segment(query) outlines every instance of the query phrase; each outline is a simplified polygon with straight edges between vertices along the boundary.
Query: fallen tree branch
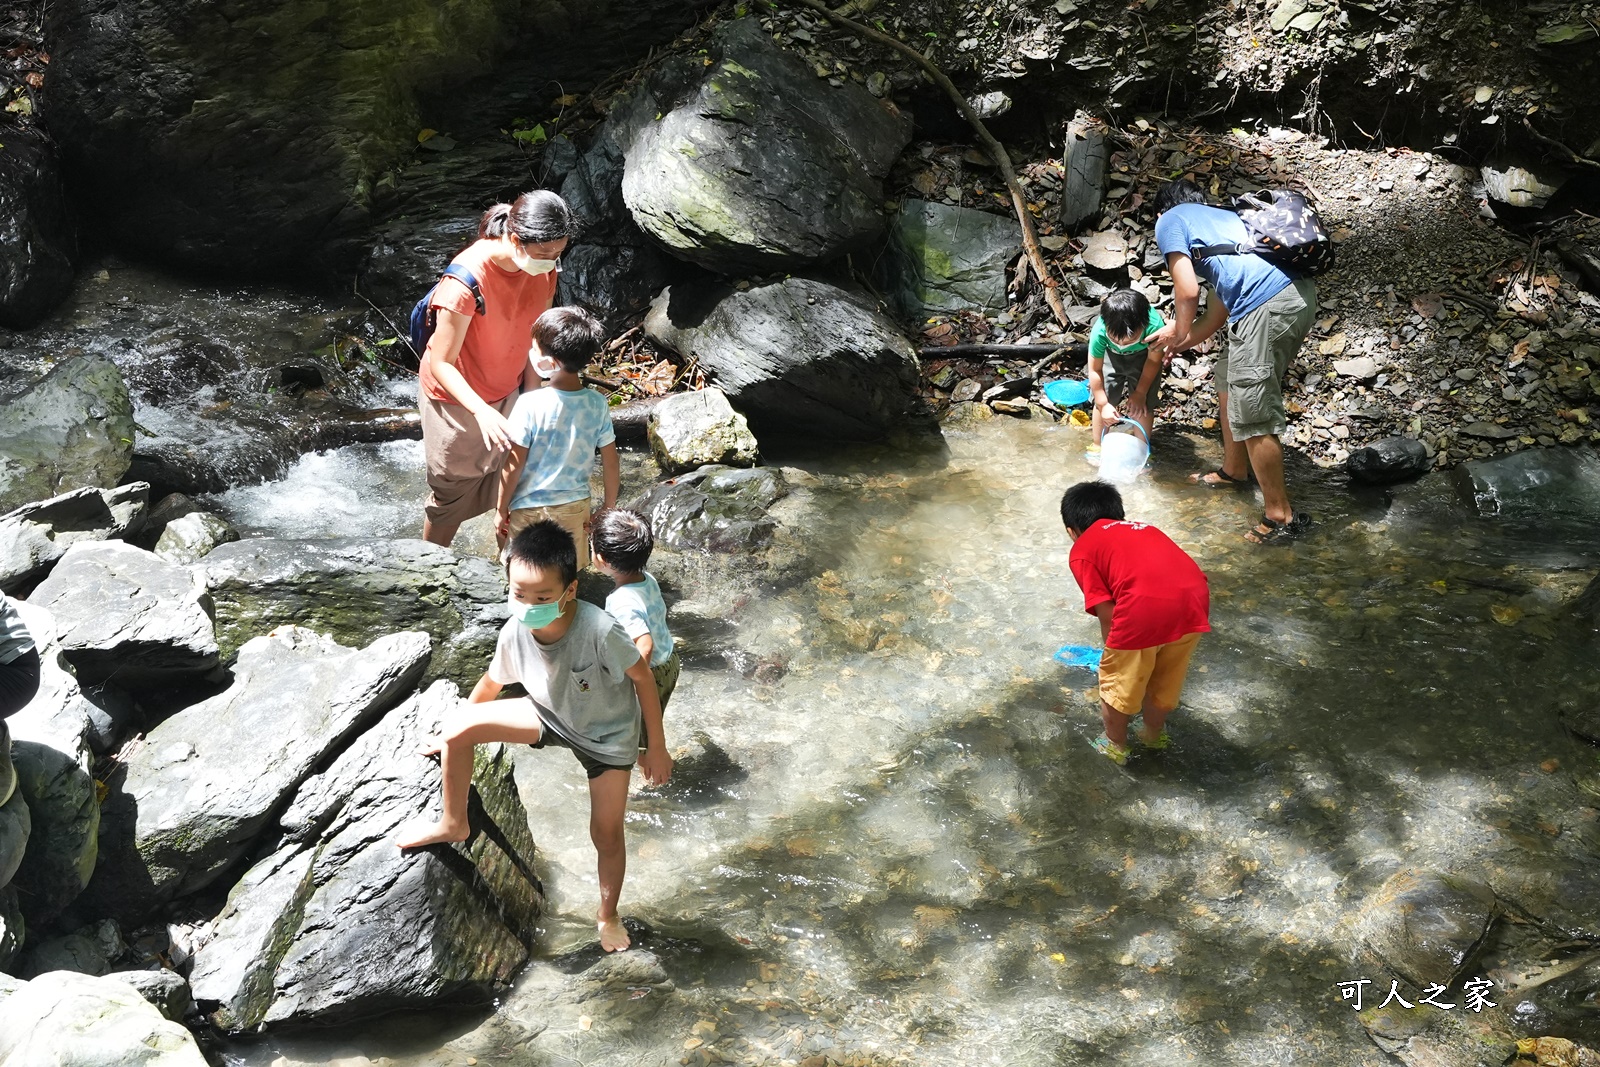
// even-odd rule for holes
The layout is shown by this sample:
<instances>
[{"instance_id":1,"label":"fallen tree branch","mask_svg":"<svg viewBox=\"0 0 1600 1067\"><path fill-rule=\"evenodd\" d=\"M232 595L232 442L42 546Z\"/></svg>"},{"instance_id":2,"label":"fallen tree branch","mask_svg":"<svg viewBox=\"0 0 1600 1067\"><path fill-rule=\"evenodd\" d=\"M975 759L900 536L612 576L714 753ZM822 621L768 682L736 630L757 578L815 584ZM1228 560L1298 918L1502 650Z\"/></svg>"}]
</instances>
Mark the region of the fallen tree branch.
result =
<instances>
[{"instance_id":1,"label":"fallen tree branch","mask_svg":"<svg viewBox=\"0 0 1600 1067\"><path fill-rule=\"evenodd\" d=\"M1027 199L1018 180L1009 155L1003 146L991 133L961 92L941 69L917 50L888 34L831 10L819 0L791 0L862 36L896 50L918 64L947 95L976 134L1001 172L1009 192L1022 230L1024 249L1033 272L1042 285L1046 299L1061 329L1071 332L1072 327L1059 291L1059 281L1051 275L1028 209ZM766 0L769 6L778 6L771 0Z\"/></svg>"},{"instance_id":2,"label":"fallen tree branch","mask_svg":"<svg viewBox=\"0 0 1600 1067\"><path fill-rule=\"evenodd\" d=\"M1524 116L1523 124L1528 133L1538 142L1559 152L1570 163L1600 170L1600 162L1582 155L1558 141L1541 133L1534 128L1530 119Z\"/></svg>"},{"instance_id":3,"label":"fallen tree branch","mask_svg":"<svg viewBox=\"0 0 1600 1067\"><path fill-rule=\"evenodd\" d=\"M952 356L987 355L1032 356L1070 352L1074 350L1086 351L1086 345L1063 346L1059 344L1037 343L988 343L974 342L942 346L930 346L921 348L918 355L924 358L946 358Z\"/></svg>"}]
</instances>

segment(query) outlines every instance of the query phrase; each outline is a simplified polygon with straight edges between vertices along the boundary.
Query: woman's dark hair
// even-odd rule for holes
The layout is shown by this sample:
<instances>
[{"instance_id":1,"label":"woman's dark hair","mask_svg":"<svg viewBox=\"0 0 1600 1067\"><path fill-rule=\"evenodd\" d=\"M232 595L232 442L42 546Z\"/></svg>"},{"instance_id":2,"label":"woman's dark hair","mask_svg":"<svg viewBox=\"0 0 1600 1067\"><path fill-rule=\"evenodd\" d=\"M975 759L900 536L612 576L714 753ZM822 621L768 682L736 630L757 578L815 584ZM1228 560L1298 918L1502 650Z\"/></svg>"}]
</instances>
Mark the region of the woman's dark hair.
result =
<instances>
[{"instance_id":1,"label":"woman's dark hair","mask_svg":"<svg viewBox=\"0 0 1600 1067\"><path fill-rule=\"evenodd\" d=\"M508 231L524 244L543 244L575 236L578 228L576 217L558 194L547 190L536 190L522 194L511 204L502 203L492 206L481 217L478 234L480 239L503 237Z\"/></svg>"},{"instance_id":2,"label":"woman's dark hair","mask_svg":"<svg viewBox=\"0 0 1600 1067\"><path fill-rule=\"evenodd\" d=\"M1106 482L1096 480L1077 483L1068 489L1063 495L1060 508L1062 521L1067 528L1081 534L1100 519L1122 520L1125 516L1122 499L1116 487Z\"/></svg>"},{"instance_id":3,"label":"woman's dark hair","mask_svg":"<svg viewBox=\"0 0 1600 1067\"><path fill-rule=\"evenodd\" d=\"M1112 291L1104 297L1100 306L1100 313L1103 324L1110 339L1120 344L1127 338L1142 338L1149 324L1149 302L1143 293L1130 288L1123 288Z\"/></svg>"},{"instance_id":4,"label":"woman's dark hair","mask_svg":"<svg viewBox=\"0 0 1600 1067\"><path fill-rule=\"evenodd\" d=\"M508 547L508 562L517 561L542 569L556 568L560 576L563 589L576 579L578 571L575 541L570 533L558 524L547 519L533 523L519 531L511 540Z\"/></svg>"},{"instance_id":5,"label":"woman's dark hair","mask_svg":"<svg viewBox=\"0 0 1600 1067\"><path fill-rule=\"evenodd\" d=\"M619 508L608 508L596 514L592 523L591 542L593 550L615 569L622 572L639 572L645 567L653 549L653 535L649 521L636 511Z\"/></svg>"},{"instance_id":6,"label":"woman's dark hair","mask_svg":"<svg viewBox=\"0 0 1600 1067\"><path fill-rule=\"evenodd\" d=\"M1187 203L1207 204L1207 199L1203 191L1193 182L1186 179L1178 179L1163 184L1157 192L1153 204L1157 216L1176 206Z\"/></svg>"},{"instance_id":7,"label":"woman's dark hair","mask_svg":"<svg viewBox=\"0 0 1600 1067\"><path fill-rule=\"evenodd\" d=\"M577 306L561 306L548 309L537 318L532 328L532 337L544 355L554 359L570 373L580 373L600 351L606 336L604 327L592 314Z\"/></svg>"}]
</instances>

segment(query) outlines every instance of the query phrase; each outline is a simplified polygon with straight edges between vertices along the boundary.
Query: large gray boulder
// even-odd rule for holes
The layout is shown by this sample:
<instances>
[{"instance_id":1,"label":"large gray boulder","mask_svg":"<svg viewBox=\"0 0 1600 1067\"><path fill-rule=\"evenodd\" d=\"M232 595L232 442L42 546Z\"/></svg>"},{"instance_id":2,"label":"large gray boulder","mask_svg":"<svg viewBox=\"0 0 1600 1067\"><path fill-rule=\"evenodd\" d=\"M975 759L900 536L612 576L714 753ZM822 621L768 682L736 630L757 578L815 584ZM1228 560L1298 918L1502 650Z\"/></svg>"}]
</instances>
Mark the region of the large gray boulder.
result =
<instances>
[{"instance_id":1,"label":"large gray boulder","mask_svg":"<svg viewBox=\"0 0 1600 1067\"><path fill-rule=\"evenodd\" d=\"M503 990L528 957L543 899L533 868L534 846L512 772L510 752L498 744L478 748L470 813L473 834L465 844L401 852L392 839L407 821L437 814L439 773L416 749L461 700L455 685L442 680L389 713L322 773L307 781L279 821L282 845L244 874L215 923L215 936L197 952L191 978L195 999L217 1005L210 1018L222 1029L238 1032L276 1023L326 1023L453 1002L485 1002Z\"/></svg>"},{"instance_id":2,"label":"large gray boulder","mask_svg":"<svg viewBox=\"0 0 1600 1067\"><path fill-rule=\"evenodd\" d=\"M411 689L426 668L431 643L426 634L407 632L383 637L362 649L352 649L309 630L289 626L248 642L239 650L229 690L173 715L147 734L141 747L130 755L104 806L100 864L84 899L88 913L112 915L131 925L164 902L205 887L249 849L274 814L323 761Z\"/></svg>"},{"instance_id":3,"label":"large gray boulder","mask_svg":"<svg viewBox=\"0 0 1600 1067\"><path fill-rule=\"evenodd\" d=\"M8 122L4 148L0 155L0 325L22 329L38 322L69 293L73 281L76 244L67 216L55 146L38 126Z\"/></svg>"},{"instance_id":4,"label":"large gray boulder","mask_svg":"<svg viewBox=\"0 0 1600 1067\"><path fill-rule=\"evenodd\" d=\"M161 0L71 0L52 5L46 33L53 54L46 114L86 219L101 238L170 262L234 272L299 276L317 268L349 266L360 245L354 239L380 210L404 205L412 193L402 166L419 156L418 133L426 123L419 96L449 88L459 98L470 80L486 78L497 59L511 53L538 54L537 73L500 74L548 100L559 81L603 69L674 35L695 17L680 0L593 0L577 6L552 0L461 0L446 9L431 0L336 5L300 0L236 8L174 6ZM484 195L532 186L525 158L516 170L470 184L480 212Z\"/></svg>"},{"instance_id":5,"label":"large gray boulder","mask_svg":"<svg viewBox=\"0 0 1600 1067\"><path fill-rule=\"evenodd\" d=\"M120 724L107 710L87 697L62 654L54 614L37 603L16 602L16 608L34 640L41 658L40 686L31 702L7 720L14 741L36 742L73 756L87 771L95 754L104 753L119 737ZM105 699L115 688L103 685L98 692L99 701L120 713L126 709Z\"/></svg>"},{"instance_id":6,"label":"large gray boulder","mask_svg":"<svg viewBox=\"0 0 1600 1067\"><path fill-rule=\"evenodd\" d=\"M217 666L219 659L208 594L194 572L125 542L105 541L75 544L31 595L29 601L50 610L56 618L58 644L82 684L96 684L115 676L120 681L170 678L204 673Z\"/></svg>"},{"instance_id":7,"label":"large gray boulder","mask_svg":"<svg viewBox=\"0 0 1600 1067\"><path fill-rule=\"evenodd\" d=\"M323 541L253 538L217 547L196 565L215 604L218 640L225 656L251 638L282 624L304 625L352 645L403 629L424 631L435 639L429 678L448 677L469 688L486 669L505 618L506 585L500 568L492 562L418 540L331 539Z\"/></svg>"},{"instance_id":8,"label":"large gray boulder","mask_svg":"<svg viewBox=\"0 0 1600 1067\"><path fill-rule=\"evenodd\" d=\"M182 1022L193 1004L191 989L187 980L173 970L161 969L111 971L107 977L123 982L140 994L143 998L157 1008L164 1017L175 1022Z\"/></svg>"},{"instance_id":9,"label":"large gray boulder","mask_svg":"<svg viewBox=\"0 0 1600 1067\"><path fill-rule=\"evenodd\" d=\"M701 364L738 410L748 417L757 435L790 435L813 440L873 440L926 422L917 392L920 371L915 349L893 322L860 297L817 280L792 278L747 289L691 292L676 285L656 299L644 324L650 338Z\"/></svg>"},{"instance_id":10,"label":"large gray boulder","mask_svg":"<svg viewBox=\"0 0 1600 1067\"><path fill-rule=\"evenodd\" d=\"M41 928L73 903L90 881L97 860L100 807L96 784L81 750L74 752L31 741L15 741L12 753L18 774L18 795L28 804L33 828L25 854L13 880L30 927Z\"/></svg>"},{"instance_id":11,"label":"large gray boulder","mask_svg":"<svg viewBox=\"0 0 1600 1067\"><path fill-rule=\"evenodd\" d=\"M911 123L850 82L836 89L817 77L801 58L776 47L754 17L733 20L718 28L705 58L690 55L668 64L643 89L655 102L649 113L662 116L642 127L627 146L622 194L638 225L679 257L720 273L792 270L827 261L870 244L883 230L882 179L909 139Z\"/></svg>"},{"instance_id":12,"label":"large gray boulder","mask_svg":"<svg viewBox=\"0 0 1600 1067\"><path fill-rule=\"evenodd\" d=\"M104 920L61 936L30 945L18 973L29 978L56 971L67 971L96 976L108 973L111 968L111 961L124 953L127 947L115 921Z\"/></svg>"},{"instance_id":13,"label":"large gray boulder","mask_svg":"<svg viewBox=\"0 0 1600 1067\"><path fill-rule=\"evenodd\" d=\"M1480 515L1517 518L1600 520L1600 458L1588 450L1561 448L1532 448L1486 460L1463 463L1452 472L1458 497Z\"/></svg>"},{"instance_id":14,"label":"large gray boulder","mask_svg":"<svg viewBox=\"0 0 1600 1067\"><path fill-rule=\"evenodd\" d=\"M37 976L0 999L0 1063L10 1067L163 1067L208 1067L188 1030L165 1017L130 986L116 979L59 971Z\"/></svg>"},{"instance_id":15,"label":"large gray boulder","mask_svg":"<svg viewBox=\"0 0 1600 1067\"><path fill-rule=\"evenodd\" d=\"M666 473L678 473L711 464L752 467L758 459L758 444L744 416L734 411L723 392L713 386L698 391L668 396L652 409L647 422L647 437L659 465Z\"/></svg>"},{"instance_id":16,"label":"large gray boulder","mask_svg":"<svg viewBox=\"0 0 1600 1067\"><path fill-rule=\"evenodd\" d=\"M81 488L41 502L27 504L0 517L0 589L15 593L43 578L55 563L76 543L129 536L140 531L147 510L149 486L139 481L108 490Z\"/></svg>"},{"instance_id":17,"label":"large gray boulder","mask_svg":"<svg viewBox=\"0 0 1600 1067\"><path fill-rule=\"evenodd\" d=\"M939 203L912 199L904 201L891 233L888 262L891 291L901 315L919 319L927 313L969 310L998 311L1008 306L1006 267L1022 251L1022 234L1015 218Z\"/></svg>"},{"instance_id":18,"label":"large gray boulder","mask_svg":"<svg viewBox=\"0 0 1600 1067\"><path fill-rule=\"evenodd\" d=\"M107 488L115 487L130 466L135 433L132 404L120 371L107 357L81 354L61 361L38 381L18 394L0 398L0 509L10 510L82 487Z\"/></svg>"},{"instance_id":19,"label":"large gray boulder","mask_svg":"<svg viewBox=\"0 0 1600 1067\"><path fill-rule=\"evenodd\" d=\"M31 813L25 799L15 791L11 797L0 806L0 888L9 885L21 863L30 837L32 825Z\"/></svg>"}]
</instances>

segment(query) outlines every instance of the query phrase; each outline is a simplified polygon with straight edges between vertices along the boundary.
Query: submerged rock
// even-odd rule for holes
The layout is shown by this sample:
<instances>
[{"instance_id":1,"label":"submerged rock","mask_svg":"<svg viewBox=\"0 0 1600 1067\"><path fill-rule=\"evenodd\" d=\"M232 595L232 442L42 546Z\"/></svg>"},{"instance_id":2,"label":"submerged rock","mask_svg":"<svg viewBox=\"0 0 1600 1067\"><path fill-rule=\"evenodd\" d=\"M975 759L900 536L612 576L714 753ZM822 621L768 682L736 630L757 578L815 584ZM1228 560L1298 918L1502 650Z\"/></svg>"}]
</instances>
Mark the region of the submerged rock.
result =
<instances>
[{"instance_id":1,"label":"submerged rock","mask_svg":"<svg viewBox=\"0 0 1600 1067\"><path fill-rule=\"evenodd\" d=\"M750 467L757 462L758 444L744 417L735 412L720 389L709 387L699 391L669 396L653 408L648 419L647 435L653 452L664 471L673 474L712 464Z\"/></svg>"},{"instance_id":2,"label":"submerged rock","mask_svg":"<svg viewBox=\"0 0 1600 1067\"><path fill-rule=\"evenodd\" d=\"M1363 942L1393 971L1420 989L1430 983L1448 985L1466 968L1499 910L1493 892L1484 885L1466 878L1408 867L1391 876L1365 904L1360 920Z\"/></svg>"},{"instance_id":3,"label":"submerged rock","mask_svg":"<svg viewBox=\"0 0 1600 1067\"><path fill-rule=\"evenodd\" d=\"M56 617L58 644L83 684L94 684L111 678L136 681L206 673L220 662L209 598L193 572L125 542L92 541L74 545L30 597L30 602L50 610Z\"/></svg>"},{"instance_id":4,"label":"submerged rock","mask_svg":"<svg viewBox=\"0 0 1600 1067\"><path fill-rule=\"evenodd\" d=\"M1008 305L1006 268L1022 249L1022 236L1015 219L967 208L914 199L904 201L891 235L889 263L891 292L902 315L920 320L926 313L968 310L1000 311Z\"/></svg>"},{"instance_id":5,"label":"submerged rock","mask_svg":"<svg viewBox=\"0 0 1600 1067\"><path fill-rule=\"evenodd\" d=\"M653 485L626 505L648 517L657 543L668 547L727 553L746 552L763 546L776 530L776 521L767 515L768 508L790 492L781 473L771 468L733 470L722 466L704 466L691 473Z\"/></svg>"},{"instance_id":6,"label":"submerged rock","mask_svg":"<svg viewBox=\"0 0 1600 1067\"><path fill-rule=\"evenodd\" d=\"M1423 444L1415 439L1400 437L1389 437L1352 451L1346 462L1346 470L1353 481L1371 484L1389 484L1421 476L1431 469L1432 463Z\"/></svg>"},{"instance_id":7,"label":"submerged rock","mask_svg":"<svg viewBox=\"0 0 1600 1067\"><path fill-rule=\"evenodd\" d=\"M722 273L791 270L827 261L868 244L882 232L882 180L910 137L910 123L852 83L836 88L817 78L801 58L776 47L754 17L731 20L718 28L704 67L698 55L666 64L645 89L656 102L646 110L660 119L646 123L627 146L622 194L638 225L682 259Z\"/></svg>"},{"instance_id":8,"label":"submerged rock","mask_svg":"<svg viewBox=\"0 0 1600 1067\"><path fill-rule=\"evenodd\" d=\"M130 986L116 979L60 971L44 974L18 986L0 1000L0 1063L25 1067L49 1065L116 1065L120 1067L206 1067L206 1061L187 1029L165 1017Z\"/></svg>"},{"instance_id":9,"label":"submerged rock","mask_svg":"<svg viewBox=\"0 0 1600 1067\"><path fill-rule=\"evenodd\" d=\"M131 464L135 429L128 389L117 366L104 356L79 355L68 358L55 365L41 380L0 403L0 509L15 509L77 488L114 488Z\"/></svg>"},{"instance_id":10,"label":"submerged rock","mask_svg":"<svg viewBox=\"0 0 1600 1067\"><path fill-rule=\"evenodd\" d=\"M416 749L461 700L454 685L442 681L391 711L322 773L306 781L278 823L284 843L244 875L215 924L215 935L196 955L192 979L195 998L215 1005L210 1018L222 1029L238 1032L273 1023L332 1022L447 1003L484 1002L505 988L527 958L544 898L533 868L534 846L512 772L509 751L498 744L477 749L469 842L401 853L392 840L402 825L438 810L438 772Z\"/></svg>"},{"instance_id":11,"label":"submerged rock","mask_svg":"<svg viewBox=\"0 0 1600 1067\"><path fill-rule=\"evenodd\" d=\"M669 289L656 299L645 322L645 331L654 340L700 363L760 436L769 433L793 435L811 441L854 441L882 439L894 431L921 425L924 419L917 393L919 366L914 348L897 326L863 299L820 281L792 278L742 291Z\"/></svg>"},{"instance_id":12,"label":"submerged rock","mask_svg":"<svg viewBox=\"0 0 1600 1067\"><path fill-rule=\"evenodd\" d=\"M410 632L389 635L362 649L352 649L310 630L289 626L250 641L239 650L229 690L175 714L149 732L140 748L131 754L105 803L101 861L85 898L91 912L137 922L162 902L204 888L246 852L280 807L326 758L342 749L352 735L409 691L426 668L431 644L426 634Z\"/></svg>"},{"instance_id":13,"label":"submerged rock","mask_svg":"<svg viewBox=\"0 0 1600 1067\"><path fill-rule=\"evenodd\" d=\"M100 541L135 534L141 529L147 509L149 486L139 481L109 490L85 488L21 507L0 517L0 589L15 593L44 577L73 544L85 541Z\"/></svg>"},{"instance_id":14,"label":"submerged rock","mask_svg":"<svg viewBox=\"0 0 1600 1067\"><path fill-rule=\"evenodd\" d=\"M347 643L363 643L402 629L420 630L434 637L436 651L430 664L430 677L448 677L467 687L474 684L488 664L505 617L506 582L497 564L415 539L377 540L358 539L300 540L253 538L218 547L196 565L215 604L219 644L225 656L254 636L282 624L304 625Z\"/></svg>"},{"instance_id":15,"label":"submerged rock","mask_svg":"<svg viewBox=\"0 0 1600 1067\"><path fill-rule=\"evenodd\" d=\"M7 123L4 151L0 153L0 325L21 329L35 324L67 296L73 281L76 244L68 218L61 183L56 147L39 127Z\"/></svg>"},{"instance_id":16,"label":"submerged rock","mask_svg":"<svg viewBox=\"0 0 1600 1067\"><path fill-rule=\"evenodd\" d=\"M1550 519L1572 517L1600 522L1600 459L1582 450L1559 448L1532 448L1483 461L1464 463L1454 469L1453 476L1458 496L1480 515Z\"/></svg>"}]
</instances>

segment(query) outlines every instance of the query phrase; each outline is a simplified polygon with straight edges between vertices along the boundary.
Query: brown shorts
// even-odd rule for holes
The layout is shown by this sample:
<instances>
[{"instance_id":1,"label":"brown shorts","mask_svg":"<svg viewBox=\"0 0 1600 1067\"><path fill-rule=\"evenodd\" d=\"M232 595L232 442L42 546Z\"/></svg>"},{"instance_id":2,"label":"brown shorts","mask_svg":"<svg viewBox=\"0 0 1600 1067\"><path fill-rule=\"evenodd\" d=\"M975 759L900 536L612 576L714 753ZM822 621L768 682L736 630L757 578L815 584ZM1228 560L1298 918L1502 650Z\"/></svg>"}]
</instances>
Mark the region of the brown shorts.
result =
<instances>
[{"instance_id":1,"label":"brown shorts","mask_svg":"<svg viewBox=\"0 0 1600 1067\"><path fill-rule=\"evenodd\" d=\"M590 563L589 536L586 526L590 517L590 501L585 499L568 503L542 507L518 509L511 511L508 517L507 541L521 530L536 522L544 520L554 521L574 537L577 556L577 568L582 572Z\"/></svg>"},{"instance_id":2,"label":"brown shorts","mask_svg":"<svg viewBox=\"0 0 1600 1067\"><path fill-rule=\"evenodd\" d=\"M426 518L433 523L457 525L494 508L498 498L500 472L508 453L485 450L477 418L462 405L435 400L423 393L419 398L429 494L425 509ZM502 415L509 417L518 395L514 393L491 405Z\"/></svg>"},{"instance_id":3,"label":"brown shorts","mask_svg":"<svg viewBox=\"0 0 1600 1067\"><path fill-rule=\"evenodd\" d=\"M1174 709L1178 704L1191 657L1201 634L1193 633L1171 643L1138 650L1104 649L1099 671L1100 698L1115 710L1130 717L1139 714L1147 700L1158 708Z\"/></svg>"}]
</instances>

